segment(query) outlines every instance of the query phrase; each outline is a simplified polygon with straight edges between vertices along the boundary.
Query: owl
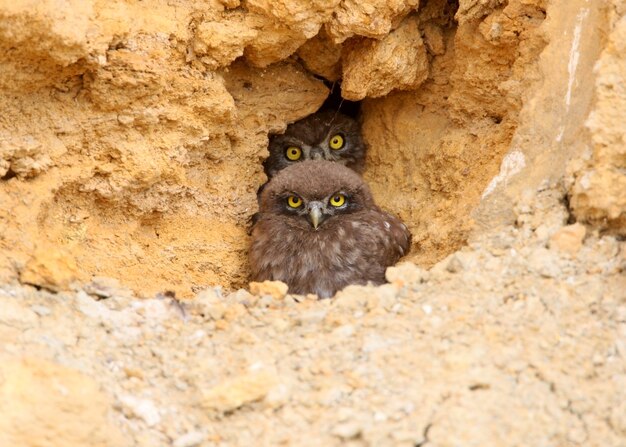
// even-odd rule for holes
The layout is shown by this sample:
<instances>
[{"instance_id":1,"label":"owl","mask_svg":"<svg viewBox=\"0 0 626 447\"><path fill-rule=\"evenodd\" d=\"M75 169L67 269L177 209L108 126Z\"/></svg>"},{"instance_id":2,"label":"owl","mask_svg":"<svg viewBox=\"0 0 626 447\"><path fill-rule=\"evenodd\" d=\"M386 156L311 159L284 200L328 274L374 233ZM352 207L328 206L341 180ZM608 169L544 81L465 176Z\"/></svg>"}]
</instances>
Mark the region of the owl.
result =
<instances>
[{"instance_id":1,"label":"owl","mask_svg":"<svg viewBox=\"0 0 626 447\"><path fill-rule=\"evenodd\" d=\"M334 110L326 110L309 116L288 126L284 134L271 136L269 147L269 156L264 163L265 172L269 179L279 171L293 164L307 160L324 160L333 161L344 165L360 173L363 169L365 153L365 147L361 137L359 124L353 119Z\"/></svg>"},{"instance_id":2,"label":"owl","mask_svg":"<svg viewBox=\"0 0 626 447\"><path fill-rule=\"evenodd\" d=\"M280 280L287 284L291 293L300 294L316 293L320 298L332 297L338 290L350 284L383 283L385 279L385 270L410 250L411 236L406 226L396 217L383 211L375 204L368 186L356 172L340 164L322 160L309 160L286 167L270 180L260 197L258 218L252 229L252 240L249 256L253 280Z\"/></svg>"}]
</instances>

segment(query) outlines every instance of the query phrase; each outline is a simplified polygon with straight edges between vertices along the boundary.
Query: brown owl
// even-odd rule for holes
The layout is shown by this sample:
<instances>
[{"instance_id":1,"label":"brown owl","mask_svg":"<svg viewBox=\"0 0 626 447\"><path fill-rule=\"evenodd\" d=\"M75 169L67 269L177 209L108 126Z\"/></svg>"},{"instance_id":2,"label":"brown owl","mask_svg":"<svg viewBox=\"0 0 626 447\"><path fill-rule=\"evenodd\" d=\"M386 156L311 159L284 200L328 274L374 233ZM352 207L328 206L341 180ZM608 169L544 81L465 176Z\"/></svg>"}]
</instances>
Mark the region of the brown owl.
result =
<instances>
[{"instance_id":1,"label":"brown owl","mask_svg":"<svg viewBox=\"0 0 626 447\"><path fill-rule=\"evenodd\" d=\"M270 280L280 280L288 285L291 293L301 294L314 293L321 298L331 297L339 290L350 284L383 283L385 279L385 269L407 253L410 247L411 236L406 226L397 218L381 210L374 202L367 184L352 170L340 164L320 160L297 163L279 172L267 185L260 197L260 211L252 232L252 243L249 255L253 279L257 281Z\"/></svg>"},{"instance_id":2,"label":"brown owl","mask_svg":"<svg viewBox=\"0 0 626 447\"><path fill-rule=\"evenodd\" d=\"M263 162L266 175L271 178L279 171L295 163L308 160L326 160L340 163L360 173L363 168L365 153L365 148L361 136L359 124L353 119L334 110L326 110L309 116L288 126L284 134L274 135L270 138L269 150L270 156Z\"/></svg>"}]
</instances>

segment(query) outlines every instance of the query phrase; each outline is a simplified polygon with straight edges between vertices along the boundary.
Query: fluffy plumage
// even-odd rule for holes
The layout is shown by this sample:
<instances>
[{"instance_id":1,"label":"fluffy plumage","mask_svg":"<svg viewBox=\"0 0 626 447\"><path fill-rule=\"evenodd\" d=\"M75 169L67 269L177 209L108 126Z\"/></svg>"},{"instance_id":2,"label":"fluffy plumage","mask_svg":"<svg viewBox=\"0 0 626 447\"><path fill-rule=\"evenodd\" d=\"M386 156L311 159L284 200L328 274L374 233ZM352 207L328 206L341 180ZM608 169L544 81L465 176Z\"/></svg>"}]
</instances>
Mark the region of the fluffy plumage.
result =
<instances>
[{"instance_id":1,"label":"fluffy plumage","mask_svg":"<svg viewBox=\"0 0 626 447\"><path fill-rule=\"evenodd\" d=\"M346 166L358 172L362 172L365 154L365 147L361 137L360 128L356 120L333 110L318 112L288 126L284 134L274 135L270 138L269 150L270 154L264 163L265 172L269 178L273 177L277 172L293 164L307 160L320 159L337 162ZM300 152L295 160L291 160L286 152L293 147L298 148ZM333 144L333 137L340 135L343 144L337 149L338 144Z\"/></svg>"},{"instance_id":2,"label":"fluffy plumage","mask_svg":"<svg viewBox=\"0 0 626 447\"><path fill-rule=\"evenodd\" d=\"M337 291L350 284L384 283L386 269L409 251L411 236L405 225L397 218L381 210L374 202L367 184L352 170L339 164L326 161L305 161L293 165L279 172L267 185L260 197L260 211L252 232L252 243L249 255L253 280L279 280L288 284L291 293L304 294L313 292L321 298L333 296ZM302 201L296 209L292 205L298 203L298 198Z\"/></svg>"}]
</instances>

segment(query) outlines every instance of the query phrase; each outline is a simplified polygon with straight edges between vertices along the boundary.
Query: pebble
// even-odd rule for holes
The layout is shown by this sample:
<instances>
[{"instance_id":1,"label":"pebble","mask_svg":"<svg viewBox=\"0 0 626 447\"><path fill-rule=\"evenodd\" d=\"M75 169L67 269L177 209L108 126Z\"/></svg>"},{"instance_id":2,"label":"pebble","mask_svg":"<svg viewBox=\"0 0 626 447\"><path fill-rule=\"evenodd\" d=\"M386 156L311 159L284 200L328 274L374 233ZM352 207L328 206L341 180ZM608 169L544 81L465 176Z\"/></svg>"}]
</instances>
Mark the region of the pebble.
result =
<instances>
[{"instance_id":1,"label":"pebble","mask_svg":"<svg viewBox=\"0 0 626 447\"><path fill-rule=\"evenodd\" d=\"M82 313L88 317L95 319L107 319L111 311L103 304L95 300L82 290L79 290L76 294L76 300L78 304L78 308Z\"/></svg>"},{"instance_id":2,"label":"pebble","mask_svg":"<svg viewBox=\"0 0 626 447\"><path fill-rule=\"evenodd\" d=\"M532 271L534 271L544 277L551 278L557 277L560 273L560 269L558 264L559 260L552 251L542 247L538 247L532 250L528 258L528 264Z\"/></svg>"},{"instance_id":3,"label":"pebble","mask_svg":"<svg viewBox=\"0 0 626 447\"><path fill-rule=\"evenodd\" d=\"M30 307L35 313L41 317L42 316L47 316L51 314L51 310L47 307L42 305L34 305Z\"/></svg>"},{"instance_id":4,"label":"pebble","mask_svg":"<svg viewBox=\"0 0 626 447\"><path fill-rule=\"evenodd\" d=\"M396 442L401 443L409 443L412 445L419 445L420 442L423 441L423 434L416 431L406 430L400 430L392 432L392 437Z\"/></svg>"},{"instance_id":5,"label":"pebble","mask_svg":"<svg viewBox=\"0 0 626 447\"><path fill-rule=\"evenodd\" d=\"M214 321L221 320L224 316L228 307L221 295L221 290L216 288L210 288L202 291L189 303L189 309L192 314L202 316L206 319Z\"/></svg>"},{"instance_id":6,"label":"pebble","mask_svg":"<svg viewBox=\"0 0 626 447\"><path fill-rule=\"evenodd\" d=\"M428 281L429 276L429 272L412 263L407 262L403 262L391 267L387 268L385 276L387 280L392 283L397 283L400 285L420 283Z\"/></svg>"},{"instance_id":7,"label":"pebble","mask_svg":"<svg viewBox=\"0 0 626 447\"><path fill-rule=\"evenodd\" d=\"M268 407L273 408L278 408L283 406L290 401L291 391L290 387L282 383L277 385L270 389L265 398L264 402Z\"/></svg>"},{"instance_id":8,"label":"pebble","mask_svg":"<svg viewBox=\"0 0 626 447\"><path fill-rule=\"evenodd\" d=\"M464 266L462 262L460 261L459 257L454 254L450 257L448 264L447 262L446 270L451 273L456 273L460 272L464 270Z\"/></svg>"},{"instance_id":9,"label":"pebble","mask_svg":"<svg viewBox=\"0 0 626 447\"><path fill-rule=\"evenodd\" d=\"M357 422L353 421L348 421L335 425L332 429L331 433L336 436L344 440L355 438L360 435L363 429L361 424Z\"/></svg>"},{"instance_id":10,"label":"pebble","mask_svg":"<svg viewBox=\"0 0 626 447\"><path fill-rule=\"evenodd\" d=\"M139 398L131 395L123 395L119 397L119 401L122 405L122 408L127 415L141 419L146 423L148 427L152 427L156 425L161 421L161 417L155 404L151 400Z\"/></svg>"},{"instance_id":11,"label":"pebble","mask_svg":"<svg viewBox=\"0 0 626 447\"><path fill-rule=\"evenodd\" d=\"M257 371L225 380L204 393L203 402L203 406L208 409L220 412L230 412L248 403L254 402L263 399L276 384L277 379L274 375L267 371Z\"/></svg>"},{"instance_id":12,"label":"pebble","mask_svg":"<svg viewBox=\"0 0 626 447\"><path fill-rule=\"evenodd\" d=\"M253 295L245 289L240 289L228 295L227 299L228 303L233 301L246 306L252 306L257 302L258 298L257 296Z\"/></svg>"},{"instance_id":13,"label":"pebble","mask_svg":"<svg viewBox=\"0 0 626 447\"><path fill-rule=\"evenodd\" d=\"M286 284L280 281L265 281L261 282L252 282L249 284L250 294L262 296L267 295L277 300L279 300L283 298L287 295L288 287Z\"/></svg>"},{"instance_id":14,"label":"pebble","mask_svg":"<svg viewBox=\"0 0 626 447\"><path fill-rule=\"evenodd\" d=\"M344 338L352 337L355 333L355 328L353 325L347 324L348 325L343 325L333 330L332 335L333 333L333 337Z\"/></svg>"},{"instance_id":15,"label":"pebble","mask_svg":"<svg viewBox=\"0 0 626 447\"><path fill-rule=\"evenodd\" d=\"M121 286L119 281L113 278L98 276L94 276L91 281L83 286L83 290L87 293L102 298L109 298L113 296L132 296L133 292L129 289Z\"/></svg>"},{"instance_id":16,"label":"pebble","mask_svg":"<svg viewBox=\"0 0 626 447\"><path fill-rule=\"evenodd\" d=\"M328 311L323 309L319 310L312 310L304 312L297 316L297 320L300 324L304 325L309 324L317 324L321 322L327 317Z\"/></svg>"},{"instance_id":17,"label":"pebble","mask_svg":"<svg viewBox=\"0 0 626 447\"><path fill-rule=\"evenodd\" d=\"M13 298L8 300L4 300L0 308L0 324L5 324L10 326L25 327L30 327L35 326L38 319L37 314L32 309L26 308Z\"/></svg>"},{"instance_id":18,"label":"pebble","mask_svg":"<svg viewBox=\"0 0 626 447\"><path fill-rule=\"evenodd\" d=\"M199 431L192 431L194 432L189 432L179 437L173 442L172 447L195 447L200 445L204 442L206 438L205 434Z\"/></svg>"},{"instance_id":19,"label":"pebble","mask_svg":"<svg viewBox=\"0 0 626 447\"><path fill-rule=\"evenodd\" d=\"M551 236L549 243L550 249L562 251L574 256L581 249L586 233L586 227L579 223L574 223L576 224L566 226L559 229L556 233Z\"/></svg>"}]
</instances>

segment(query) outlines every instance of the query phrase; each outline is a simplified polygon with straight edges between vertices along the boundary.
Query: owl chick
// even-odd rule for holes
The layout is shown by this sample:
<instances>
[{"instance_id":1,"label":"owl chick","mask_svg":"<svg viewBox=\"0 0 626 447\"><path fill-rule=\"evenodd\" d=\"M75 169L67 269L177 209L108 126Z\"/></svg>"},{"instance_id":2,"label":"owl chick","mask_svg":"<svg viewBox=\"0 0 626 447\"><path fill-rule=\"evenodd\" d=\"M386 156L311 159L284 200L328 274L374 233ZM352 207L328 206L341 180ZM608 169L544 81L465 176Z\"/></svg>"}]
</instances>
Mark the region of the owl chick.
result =
<instances>
[{"instance_id":1,"label":"owl chick","mask_svg":"<svg viewBox=\"0 0 626 447\"><path fill-rule=\"evenodd\" d=\"M295 163L307 160L326 160L340 163L360 173L363 169L365 153L365 147L361 137L360 128L356 120L332 110L327 110L309 116L288 126L284 134L271 136L269 147L269 156L264 163L265 172L269 179L279 171Z\"/></svg>"},{"instance_id":2,"label":"owl chick","mask_svg":"<svg viewBox=\"0 0 626 447\"><path fill-rule=\"evenodd\" d=\"M291 293L302 294L313 293L322 298L330 297L348 284L384 283L386 270L410 249L411 236L406 226L397 218L383 211L375 204L368 186L357 173L340 164L321 160L296 163L281 171L269 182L261 194L259 215L252 231L252 244L249 254L253 279L257 281L270 280L280 280L287 284Z\"/></svg>"}]
</instances>

